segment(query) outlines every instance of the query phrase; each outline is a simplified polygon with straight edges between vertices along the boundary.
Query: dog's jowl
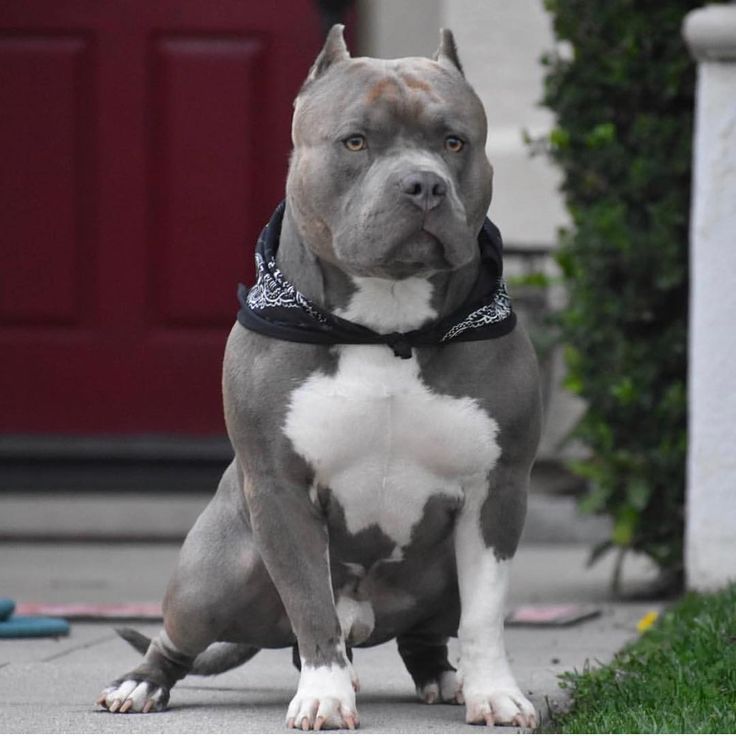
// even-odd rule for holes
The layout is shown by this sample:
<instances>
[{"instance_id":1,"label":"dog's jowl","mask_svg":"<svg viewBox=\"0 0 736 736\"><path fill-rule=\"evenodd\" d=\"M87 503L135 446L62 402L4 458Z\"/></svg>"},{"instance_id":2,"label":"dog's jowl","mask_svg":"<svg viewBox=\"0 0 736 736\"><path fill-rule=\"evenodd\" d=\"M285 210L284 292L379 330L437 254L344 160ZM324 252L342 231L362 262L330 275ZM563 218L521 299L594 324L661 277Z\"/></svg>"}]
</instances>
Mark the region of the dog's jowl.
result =
<instances>
[{"instance_id":1,"label":"dog's jowl","mask_svg":"<svg viewBox=\"0 0 736 736\"><path fill-rule=\"evenodd\" d=\"M538 440L540 416L537 370L531 345L515 318L502 278L500 235L487 219L493 172L485 156L486 118L480 102L464 77L450 32L444 31L435 57L388 60L349 57L340 26L334 26L295 103L292 156L284 200L261 235L256 249L257 283L240 291L241 309L226 346L223 383L227 428L236 454L213 499L187 537L164 600L164 628L152 642L130 630L123 635L146 654L140 666L105 688L98 702L111 712L163 710L173 685L188 673L215 674L243 663L263 648L293 647L301 672L298 688L286 711L287 726L302 729L358 726L352 649L394 640L423 702L463 703L468 723L535 726L536 712L514 681L503 646L503 613L510 565L523 525L529 472ZM447 660L447 639L459 636L459 672Z\"/></svg>"}]
</instances>

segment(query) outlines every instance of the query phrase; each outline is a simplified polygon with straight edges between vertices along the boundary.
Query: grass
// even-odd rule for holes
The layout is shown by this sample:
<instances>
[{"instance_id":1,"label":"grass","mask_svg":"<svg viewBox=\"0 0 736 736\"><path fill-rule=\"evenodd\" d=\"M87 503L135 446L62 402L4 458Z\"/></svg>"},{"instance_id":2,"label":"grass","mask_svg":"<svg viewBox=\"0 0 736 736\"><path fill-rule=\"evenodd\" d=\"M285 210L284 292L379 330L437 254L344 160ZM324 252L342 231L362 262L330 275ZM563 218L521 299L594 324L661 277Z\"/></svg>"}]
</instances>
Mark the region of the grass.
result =
<instances>
[{"instance_id":1,"label":"grass","mask_svg":"<svg viewBox=\"0 0 736 736\"><path fill-rule=\"evenodd\" d=\"M689 594L664 614L635 642L625 648L607 666L563 675L563 687L570 689L572 704L569 712L555 714L545 731L562 733L736 733L736 584L711 595Z\"/></svg>"}]
</instances>

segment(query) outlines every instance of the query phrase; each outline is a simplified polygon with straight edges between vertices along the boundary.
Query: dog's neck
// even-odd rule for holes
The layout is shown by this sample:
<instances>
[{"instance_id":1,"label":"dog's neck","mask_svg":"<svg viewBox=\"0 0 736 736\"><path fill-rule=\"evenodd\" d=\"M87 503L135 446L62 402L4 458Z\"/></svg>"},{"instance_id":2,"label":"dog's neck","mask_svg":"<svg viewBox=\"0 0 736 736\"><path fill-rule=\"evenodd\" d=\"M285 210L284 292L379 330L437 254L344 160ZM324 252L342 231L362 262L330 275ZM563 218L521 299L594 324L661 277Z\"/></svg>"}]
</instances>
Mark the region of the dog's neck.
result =
<instances>
[{"instance_id":1,"label":"dog's neck","mask_svg":"<svg viewBox=\"0 0 736 736\"><path fill-rule=\"evenodd\" d=\"M288 281L294 285L299 291L317 306L329 312L334 312L346 308L357 289L349 276L335 265L317 257L302 241L289 205L287 201L281 228L277 258L278 266Z\"/></svg>"},{"instance_id":2,"label":"dog's neck","mask_svg":"<svg viewBox=\"0 0 736 736\"><path fill-rule=\"evenodd\" d=\"M408 331L448 315L460 307L472 289L478 274L479 257L460 269L435 274L425 279L413 278L392 282L385 279L354 278L332 263L318 257L302 242L287 200L280 236L277 263L284 276L306 297L320 308L381 332ZM381 308L377 313L368 303L373 299L382 301Z\"/></svg>"}]
</instances>

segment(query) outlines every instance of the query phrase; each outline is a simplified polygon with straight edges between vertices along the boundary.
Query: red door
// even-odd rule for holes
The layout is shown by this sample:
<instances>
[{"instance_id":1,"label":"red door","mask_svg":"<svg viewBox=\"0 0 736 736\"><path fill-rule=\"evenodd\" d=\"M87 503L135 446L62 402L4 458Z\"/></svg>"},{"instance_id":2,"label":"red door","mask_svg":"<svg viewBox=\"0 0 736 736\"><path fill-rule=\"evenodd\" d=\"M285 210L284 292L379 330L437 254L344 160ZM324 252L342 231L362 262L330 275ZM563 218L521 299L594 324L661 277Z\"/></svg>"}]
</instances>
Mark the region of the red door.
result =
<instances>
[{"instance_id":1,"label":"red door","mask_svg":"<svg viewBox=\"0 0 736 736\"><path fill-rule=\"evenodd\" d=\"M63 0L4 0L0 6L0 433L123 434L149 432L216 435L224 431L220 393L221 359L226 335L234 320L236 282L251 278L252 245L261 226L283 194L288 155L291 103L320 45L319 21L313 0Z\"/></svg>"}]
</instances>

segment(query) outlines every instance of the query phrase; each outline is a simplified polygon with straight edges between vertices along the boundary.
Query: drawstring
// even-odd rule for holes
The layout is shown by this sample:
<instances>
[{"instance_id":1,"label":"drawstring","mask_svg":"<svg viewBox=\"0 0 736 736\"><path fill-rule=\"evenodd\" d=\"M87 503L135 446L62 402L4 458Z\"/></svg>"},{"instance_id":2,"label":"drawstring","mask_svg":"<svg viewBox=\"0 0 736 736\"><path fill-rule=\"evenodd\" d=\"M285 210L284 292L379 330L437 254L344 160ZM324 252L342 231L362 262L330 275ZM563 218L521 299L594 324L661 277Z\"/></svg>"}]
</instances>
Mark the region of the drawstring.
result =
<instances>
[{"instance_id":1,"label":"drawstring","mask_svg":"<svg viewBox=\"0 0 736 736\"><path fill-rule=\"evenodd\" d=\"M399 357L403 359L408 359L412 357L412 347L404 334L395 332L388 335L384 336L387 344L391 347L396 357Z\"/></svg>"}]
</instances>

